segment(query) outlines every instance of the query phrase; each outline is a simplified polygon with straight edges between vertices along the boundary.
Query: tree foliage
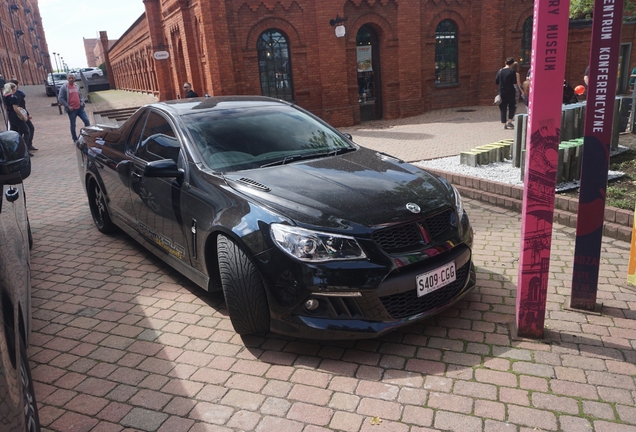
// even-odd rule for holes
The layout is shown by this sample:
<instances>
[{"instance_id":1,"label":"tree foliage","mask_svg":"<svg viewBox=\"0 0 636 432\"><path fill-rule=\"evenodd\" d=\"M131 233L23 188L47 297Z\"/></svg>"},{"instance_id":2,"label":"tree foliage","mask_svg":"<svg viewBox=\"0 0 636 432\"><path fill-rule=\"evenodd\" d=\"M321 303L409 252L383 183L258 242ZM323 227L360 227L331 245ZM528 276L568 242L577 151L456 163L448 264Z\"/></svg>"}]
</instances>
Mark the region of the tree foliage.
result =
<instances>
[{"instance_id":1,"label":"tree foliage","mask_svg":"<svg viewBox=\"0 0 636 432\"><path fill-rule=\"evenodd\" d=\"M593 14L594 0L570 0L570 19L591 19ZM624 8L623 15L625 19L636 18L636 0L624 0Z\"/></svg>"}]
</instances>

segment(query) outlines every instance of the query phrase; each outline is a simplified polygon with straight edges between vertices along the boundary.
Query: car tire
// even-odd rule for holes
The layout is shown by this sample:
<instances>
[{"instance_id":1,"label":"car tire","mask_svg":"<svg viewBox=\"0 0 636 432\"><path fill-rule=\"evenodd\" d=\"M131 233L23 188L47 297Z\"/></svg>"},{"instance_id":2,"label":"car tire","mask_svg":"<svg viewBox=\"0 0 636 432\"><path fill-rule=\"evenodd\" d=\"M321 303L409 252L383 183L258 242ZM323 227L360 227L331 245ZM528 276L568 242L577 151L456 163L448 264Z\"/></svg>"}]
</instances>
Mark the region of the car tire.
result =
<instances>
[{"instance_id":1,"label":"car tire","mask_svg":"<svg viewBox=\"0 0 636 432\"><path fill-rule=\"evenodd\" d=\"M113 224L108 211L104 194L101 188L96 180L92 179L89 182L87 190L89 205L93 220L98 230L103 233L108 234L115 231L115 225Z\"/></svg>"},{"instance_id":2,"label":"car tire","mask_svg":"<svg viewBox=\"0 0 636 432\"><path fill-rule=\"evenodd\" d=\"M95 78L99 77L99 74L96 73L94 74L90 77Z\"/></svg>"},{"instance_id":3,"label":"car tire","mask_svg":"<svg viewBox=\"0 0 636 432\"><path fill-rule=\"evenodd\" d=\"M39 415L36 401L34 388L26 350L26 346L24 340L20 336L20 378L23 392L22 393L24 401L25 428L25 432L40 432L40 428Z\"/></svg>"},{"instance_id":4,"label":"car tire","mask_svg":"<svg viewBox=\"0 0 636 432\"><path fill-rule=\"evenodd\" d=\"M238 245L224 235L219 235L217 242L217 254L222 287L231 322L236 332L241 335L258 334L266 334L270 328L270 316L267 298L262 278L259 272L249 258Z\"/></svg>"}]
</instances>

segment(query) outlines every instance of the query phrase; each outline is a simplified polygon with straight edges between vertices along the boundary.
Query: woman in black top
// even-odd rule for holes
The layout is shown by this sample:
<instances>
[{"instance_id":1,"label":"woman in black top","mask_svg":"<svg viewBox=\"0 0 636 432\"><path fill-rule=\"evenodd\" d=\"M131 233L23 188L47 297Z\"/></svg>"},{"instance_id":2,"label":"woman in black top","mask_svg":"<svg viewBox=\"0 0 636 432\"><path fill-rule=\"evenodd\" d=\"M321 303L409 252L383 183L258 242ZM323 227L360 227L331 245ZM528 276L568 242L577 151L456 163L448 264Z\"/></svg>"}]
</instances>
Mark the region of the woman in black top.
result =
<instances>
[{"instance_id":1,"label":"woman in black top","mask_svg":"<svg viewBox=\"0 0 636 432\"><path fill-rule=\"evenodd\" d=\"M30 142L30 130L27 125L28 117L25 110L20 107L18 97L16 96L17 86L13 83L9 82L5 84L3 91L3 100L7 110L10 125L10 129L19 133L27 144Z\"/></svg>"},{"instance_id":2,"label":"woman in black top","mask_svg":"<svg viewBox=\"0 0 636 432\"><path fill-rule=\"evenodd\" d=\"M516 91L514 86L517 80L515 71L510 67L514 62L514 58L510 57L506 61L506 66L500 70L497 74L495 82L499 87L499 94L502 100L500 106L501 121L504 129L515 129L512 120L515 114L516 106Z\"/></svg>"}]
</instances>

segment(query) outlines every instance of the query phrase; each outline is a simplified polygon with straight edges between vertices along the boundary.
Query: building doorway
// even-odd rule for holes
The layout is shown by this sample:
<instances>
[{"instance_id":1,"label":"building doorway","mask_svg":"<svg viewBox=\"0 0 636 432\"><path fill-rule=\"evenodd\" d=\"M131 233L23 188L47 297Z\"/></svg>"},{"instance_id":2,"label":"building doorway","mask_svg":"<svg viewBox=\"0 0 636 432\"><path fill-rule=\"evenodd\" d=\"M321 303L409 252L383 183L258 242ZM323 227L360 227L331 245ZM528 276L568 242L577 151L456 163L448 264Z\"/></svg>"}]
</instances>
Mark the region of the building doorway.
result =
<instances>
[{"instance_id":1,"label":"building doorway","mask_svg":"<svg viewBox=\"0 0 636 432\"><path fill-rule=\"evenodd\" d=\"M356 36L356 62L358 86L358 102L360 107L361 121L374 120L382 118L382 108L381 99L379 42L377 33L370 25L363 25L359 30Z\"/></svg>"}]
</instances>

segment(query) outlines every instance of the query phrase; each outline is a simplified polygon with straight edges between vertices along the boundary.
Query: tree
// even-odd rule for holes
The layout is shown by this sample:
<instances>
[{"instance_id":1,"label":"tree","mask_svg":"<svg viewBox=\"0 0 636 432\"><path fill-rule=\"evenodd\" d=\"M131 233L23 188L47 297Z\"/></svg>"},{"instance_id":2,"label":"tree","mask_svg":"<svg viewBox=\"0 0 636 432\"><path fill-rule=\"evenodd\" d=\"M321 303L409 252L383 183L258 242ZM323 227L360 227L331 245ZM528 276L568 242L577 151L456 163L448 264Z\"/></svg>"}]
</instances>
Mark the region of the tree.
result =
<instances>
[{"instance_id":1,"label":"tree","mask_svg":"<svg viewBox=\"0 0 636 432\"><path fill-rule=\"evenodd\" d=\"M594 6L594 0L571 0L570 5L570 19L591 19ZM636 18L636 0L625 0L623 14L624 19Z\"/></svg>"}]
</instances>

